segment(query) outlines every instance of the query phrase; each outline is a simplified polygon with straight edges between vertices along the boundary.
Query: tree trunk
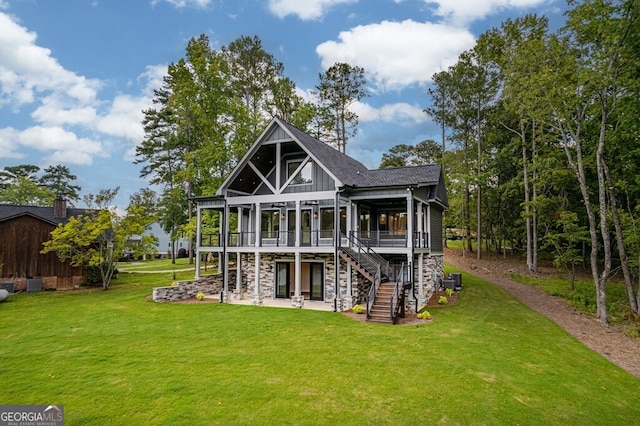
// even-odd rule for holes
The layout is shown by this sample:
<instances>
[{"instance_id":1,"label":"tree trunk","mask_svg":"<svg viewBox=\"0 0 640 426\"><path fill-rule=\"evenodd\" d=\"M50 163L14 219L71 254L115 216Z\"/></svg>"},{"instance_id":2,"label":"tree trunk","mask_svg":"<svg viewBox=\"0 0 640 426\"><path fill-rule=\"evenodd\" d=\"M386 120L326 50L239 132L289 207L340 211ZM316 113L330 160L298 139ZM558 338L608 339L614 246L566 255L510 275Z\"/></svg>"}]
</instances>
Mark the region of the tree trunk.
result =
<instances>
[{"instance_id":1,"label":"tree trunk","mask_svg":"<svg viewBox=\"0 0 640 426\"><path fill-rule=\"evenodd\" d=\"M624 281L631 310L636 314L638 314L638 304L633 286L628 263L628 258L624 242L622 227L619 215L613 184L608 166L603 162L604 171L609 194L609 201L611 208L611 213L615 228L616 234L617 247L619 253L622 271L623 271Z\"/></svg>"},{"instance_id":2,"label":"tree trunk","mask_svg":"<svg viewBox=\"0 0 640 426\"><path fill-rule=\"evenodd\" d=\"M530 207L530 197L529 178L527 163L526 138L521 121L521 130L520 134L522 145L523 175L524 197L525 218L526 236L526 258L528 271L531 271L533 267L532 250L531 220Z\"/></svg>"},{"instance_id":3,"label":"tree trunk","mask_svg":"<svg viewBox=\"0 0 640 426\"><path fill-rule=\"evenodd\" d=\"M478 103L477 110L476 136L477 138L477 173L476 180L477 202L476 215L477 213L476 228L476 233L477 247L476 258L480 261L482 252L481 245L482 240L481 225L482 224L481 217L481 181L482 161L481 132L480 121L481 115L480 106Z\"/></svg>"},{"instance_id":4,"label":"tree trunk","mask_svg":"<svg viewBox=\"0 0 640 426\"><path fill-rule=\"evenodd\" d=\"M532 180L533 182L531 187L532 193L532 207L531 234L531 258L532 262L530 268L529 267L530 272L537 273L538 255L538 226L537 203L537 171L536 160L537 156L536 135L536 128L535 123L532 126L532 170Z\"/></svg>"},{"instance_id":5,"label":"tree trunk","mask_svg":"<svg viewBox=\"0 0 640 426\"><path fill-rule=\"evenodd\" d=\"M591 247L590 256L590 264L592 276L596 291L597 319L606 325L608 321L606 307L606 295L599 271L598 262L598 238L596 217L591 202L585 174L581 148L581 139L576 134L572 134L570 138L567 134L565 129L560 122L559 127L563 141L563 147L569 164L577 178L588 218ZM570 145L575 146L576 154L575 162L570 149Z\"/></svg>"}]
</instances>

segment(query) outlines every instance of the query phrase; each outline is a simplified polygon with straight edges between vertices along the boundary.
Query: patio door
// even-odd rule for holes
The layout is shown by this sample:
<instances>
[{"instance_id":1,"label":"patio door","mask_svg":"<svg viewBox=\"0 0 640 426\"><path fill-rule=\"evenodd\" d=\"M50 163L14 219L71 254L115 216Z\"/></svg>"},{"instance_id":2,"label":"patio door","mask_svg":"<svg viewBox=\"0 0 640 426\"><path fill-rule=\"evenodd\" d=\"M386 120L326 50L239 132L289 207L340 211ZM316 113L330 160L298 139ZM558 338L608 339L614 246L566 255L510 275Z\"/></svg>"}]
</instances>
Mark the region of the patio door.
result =
<instances>
[{"instance_id":1,"label":"patio door","mask_svg":"<svg viewBox=\"0 0 640 426\"><path fill-rule=\"evenodd\" d=\"M301 210L301 217L300 230L296 229L296 210L289 210L287 216L288 246L294 246L296 233L300 232L300 246L311 246L311 223L312 211L309 209Z\"/></svg>"},{"instance_id":2,"label":"patio door","mask_svg":"<svg viewBox=\"0 0 640 426\"><path fill-rule=\"evenodd\" d=\"M276 262L276 298L290 298L291 278L291 269L292 264L289 262Z\"/></svg>"},{"instance_id":3,"label":"patio door","mask_svg":"<svg viewBox=\"0 0 640 426\"><path fill-rule=\"evenodd\" d=\"M301 285L301 294L305 299L322 301L324 297L324 263L318 262L301 262L301 275L300 279ZM295 287L295 262L276 262L276 298L290 298Z\"/></svg>"}]
</instances>

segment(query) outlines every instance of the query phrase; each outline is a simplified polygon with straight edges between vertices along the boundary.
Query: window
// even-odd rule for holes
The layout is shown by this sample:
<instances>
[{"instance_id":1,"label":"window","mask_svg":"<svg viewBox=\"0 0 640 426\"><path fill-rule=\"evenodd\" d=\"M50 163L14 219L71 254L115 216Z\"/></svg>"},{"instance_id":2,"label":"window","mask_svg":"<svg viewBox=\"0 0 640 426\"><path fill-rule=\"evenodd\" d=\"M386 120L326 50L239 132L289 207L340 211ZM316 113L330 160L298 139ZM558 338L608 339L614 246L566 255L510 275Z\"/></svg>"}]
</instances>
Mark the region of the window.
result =
<instances>
[{"instance_id":1,"label":"window","mask_svg":"<svg viewBox=\"0 0 640 426\"><path fill-rule=\"evenodd\" d=\"M320 238L332 238L335 229L334 224L334 208L320 208ZM347 233L346 220L346 208L340 208L340 231L343 235Z\"/></svg>"},{"instance_id":2,"label":"window","mask_svg":"<svg viewBox=\"0 0 640 426\"><path fill-rule=\"evenodd\" d=\"M267 211L261 211L261 222L262 238L278 238L278 234L280 223L280 212L277 210L271 210Z\"/></svg>"},{"instance_id":3,"label":"window","mask_svg":"<svg viewBox=\"0 0 640 426\"><path fill-rule=\"evenodd\" d=\"M309 160L298 172L290 183L293 185L312 184L313 162ZM287 180L297 171L300 166L304 161L302 160L292 160L287 162Z\"/></svg>"}]
</instances>

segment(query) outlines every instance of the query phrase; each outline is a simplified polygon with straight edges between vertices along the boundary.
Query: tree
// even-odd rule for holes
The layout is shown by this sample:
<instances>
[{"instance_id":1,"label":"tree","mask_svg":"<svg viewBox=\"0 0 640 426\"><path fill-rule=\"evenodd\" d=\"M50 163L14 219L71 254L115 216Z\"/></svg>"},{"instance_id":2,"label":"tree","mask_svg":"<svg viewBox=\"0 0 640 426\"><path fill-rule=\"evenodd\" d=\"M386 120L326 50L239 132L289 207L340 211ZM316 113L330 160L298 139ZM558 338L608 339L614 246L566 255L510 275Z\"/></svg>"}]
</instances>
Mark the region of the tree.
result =
<instances>
[{"instance_id":1,"label":"tree","mask_svg":"<svg viewBox=\"0 0 640 426\"><path fill-rule=\"evenodd\" d=\"M4 169L0 171L0 190L6 189L15 182L16 182L18 178L22 177L34 182L37 182L36 174L41 169L37 166L33 165L28 165L8 166L4 167Z\"/></svg>"},{"instance_id":2,"label":"tree","mask_svg":"<svg viewBox=\"0 0 640 426\"><path fill-rule=\"evenodd\" d=\"M0 203L4 203L20 205L37 206L51 206L57 194L48 189L38 186L34 181L27 177L20 175L12 179L12 183L4 189L0 190Z\"/></svg>"},{"instance_id":3,"label":"tree","mask_svg":"<svg viewBox=\"0 0 640 426\"><path fill-rule=\"evenodd\" d=\"M441 147L434 140L425 140L413 146L411 145L400 144L390 148L389 152L383 154L379 168L387 168L413 166L428 164L435 164L441 159L442 155Z\"/></svg>"},{"instance_id":4,"label":"tree","mask_svg":"<svg viewBox=\"0 0 640 426\"><path fill-rule=\"evenodd\" d=\"M72 203L76 202L80 199L78 193L81 189L81 187L71 183L77 179L77 176L72 174L67 166L60 165L46 167L44 175L38 180L39 185L52 191L54 194L63 196L68 201Z\"/></svg>"},{"instance_id":5,"label":"tree","mask_svg":"<svg viewBox=\"0 0 640 426\"><path fill-rule=\"evenodd\" d=\"M150 223L150 213L141 205L129 204L124 217L118 214L116 208L111 205L120 188L102 190L96 195L89 194L83 198L91 210L87 214L71 217L67 223L58 225L51 233L51 240L44 243L41 253L57 252L61 261L69 261L72 266L94 266L100 271L103 289L108 290L118 260L126 255L127 251L131 246L131 241L133 237L141 236L143 245L151 242L152 236L142 236L144 230Z\"/></svg>"},{"instance_id":6,"label":"tree","mask_svg":"<svg viewBox=\"0 0 640 426\"><path fill-rule=\"evenodd\" d=\"M555 253L554 260L554 265L558 268L565 268L569 275L570 285L570 289L574 290L575 273L576 265L580 264L582 260L581 245L589 240L588 230L578 224L578 217L575 212L561 211L554 227L548 226L545 236L545 240Z\"/></svg>"},{"instance_id":7,"label":"tree","mask_svg":"<svg viewBox=\"0 0 640 426\"><path fill-rule=\"evenodd\" d=\"M327 69L325 73L319 75L319 82L316 88L320 105L326 112L326 117L331 119L323 124L327 129L331 129L333 136L330 141L339 151L345 153L348 140L355 135L357 128L358 116L348 108L355 102L360 100L368 95L364 88L366 82L363 68L358 66L352 66L346 63L336 63Z\"/></svg>"}]
</instances>

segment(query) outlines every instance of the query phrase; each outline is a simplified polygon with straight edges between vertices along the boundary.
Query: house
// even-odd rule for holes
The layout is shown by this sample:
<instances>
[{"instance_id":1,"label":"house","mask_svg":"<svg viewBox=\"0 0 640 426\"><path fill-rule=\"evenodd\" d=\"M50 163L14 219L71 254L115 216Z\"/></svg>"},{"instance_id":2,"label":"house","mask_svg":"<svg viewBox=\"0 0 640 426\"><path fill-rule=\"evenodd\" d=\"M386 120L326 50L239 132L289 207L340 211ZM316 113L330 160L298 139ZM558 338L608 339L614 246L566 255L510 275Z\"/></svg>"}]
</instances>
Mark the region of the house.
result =
<instances>
[{"instance_id":1,"label":"house","mask_svg":"<svg viewBox=\"0 0 640 426\"><path fill-rule=\"evenodd\" d=\"M0 204L0 281L4 283L13 283L14 290L21 290L34 291L44 289L68 289L81 285L83 277L83 268L70 266L68 262L61 262L56 253L40 254L43 243L51 239L51 233L58 224L66 223L70 217L86 213L84 209L67 208L65 200L59 197L54 201L53 207L43 207Z\"/></svg>"},{"instance_id":2,"label":"house","mask_svg":"<svg viewBox=\"0 0 640 426\"><path fill-rule=\"evenodd\" d=\"M223 298L250 299L259 306L266 299L289 299L294 307L303 307L306 300L332 303L335 310L348 310L355 304L366 304L368 317L391 322L405 309L415 310L423 306L434 291L437 277L443 276L443 212L448 206L442 169L439 165L373 170L285 122L274 118L213 196L197 198L197 254L196 278L199 278L199 262L207 253L217 253L223 261ZM236 264L235 283L228 280L230 263ZM211 223L219 223L221 231L212 232Z\"/></svg>"},{"instance_id":3,"label":"house","mask_svg":"<svg viewBox=\"0 0 640 426\"><path fill-rule=\"evenodd\" d=\"M148 229L143 232L143 236L154 236L157 240L154 246L155 252L155 257L164 258L171 258L173 249L173 257L179 257L182 253L184 257L188 256L189 239L184 237L180 237L172 244L171 239L171 235L164 230L159 222L157 221L151 224ZM141 240L141 236L137 235L129 239L129 241L132 245L139 244Z\"/></svg>"}]
</instances>

